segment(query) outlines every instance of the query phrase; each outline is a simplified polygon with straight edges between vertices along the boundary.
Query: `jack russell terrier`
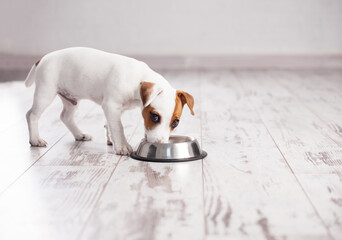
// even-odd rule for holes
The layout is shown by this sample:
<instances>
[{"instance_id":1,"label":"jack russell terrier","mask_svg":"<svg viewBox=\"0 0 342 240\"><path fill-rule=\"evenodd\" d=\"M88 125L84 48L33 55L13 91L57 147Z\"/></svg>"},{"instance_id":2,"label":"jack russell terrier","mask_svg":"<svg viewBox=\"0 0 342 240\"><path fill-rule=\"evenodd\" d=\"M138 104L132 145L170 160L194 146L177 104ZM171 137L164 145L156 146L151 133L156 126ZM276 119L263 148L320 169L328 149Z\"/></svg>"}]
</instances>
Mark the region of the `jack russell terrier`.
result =
<instances>
[{"instance_id":1,"label":"jack russell terrier","mask_svg":"<svg viewBox=\"0 0 342 240\"><path fill-rule=\"evenodd\" d=\"M194 98L184 91L176 90L159 74L152 70L143 62L127 57L89 48L78 47L64 49L47 54L33 65L24 83L29 88L35 81L36 85L32 107L26 114L28 125L31 146L44 147L48 144L40 137L38 129L38 121L42 113L52 102L57 94L63 102L63 109L60 116L62 121L75 137L76 141L89 141L92 137L84 133L75 125L74 114L80 99L89 99L102 106L106 118L107 144L113 144L115 153L121 155L129 155L133 150L126 140L121 120L121 115L125 110L141 106L144 122L146 139L150 142L167 142L171 131L177 127L181 116L184 104L188 105L193 116Z\"/></svg>"}]
</instances>

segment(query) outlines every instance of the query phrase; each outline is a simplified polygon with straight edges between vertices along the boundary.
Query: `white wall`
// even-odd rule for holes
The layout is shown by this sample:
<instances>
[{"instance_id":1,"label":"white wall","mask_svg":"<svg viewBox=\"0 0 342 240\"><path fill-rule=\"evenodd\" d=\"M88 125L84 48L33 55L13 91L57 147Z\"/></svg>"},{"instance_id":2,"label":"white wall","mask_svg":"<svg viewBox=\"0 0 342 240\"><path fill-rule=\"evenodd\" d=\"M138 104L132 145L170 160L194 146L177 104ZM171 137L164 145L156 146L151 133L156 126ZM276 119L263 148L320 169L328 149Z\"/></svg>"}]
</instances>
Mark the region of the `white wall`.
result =
<instances>
[{"instance_id":1,"label":"white wall","mask_svg":"<svg viewBox=\"0 0 342 240\"><path fill-rule=\"evenodd\" d=\"M126 54L159 55L212 55L243 54L247 55L266 54L342 54L342 0L188 0L125 0L121 1L107 0L20 0L1 0L0 7L0 52L20 54L42 54L53 50L71 46L90 46L105 50Z\"/></svg>"}]
</instances>

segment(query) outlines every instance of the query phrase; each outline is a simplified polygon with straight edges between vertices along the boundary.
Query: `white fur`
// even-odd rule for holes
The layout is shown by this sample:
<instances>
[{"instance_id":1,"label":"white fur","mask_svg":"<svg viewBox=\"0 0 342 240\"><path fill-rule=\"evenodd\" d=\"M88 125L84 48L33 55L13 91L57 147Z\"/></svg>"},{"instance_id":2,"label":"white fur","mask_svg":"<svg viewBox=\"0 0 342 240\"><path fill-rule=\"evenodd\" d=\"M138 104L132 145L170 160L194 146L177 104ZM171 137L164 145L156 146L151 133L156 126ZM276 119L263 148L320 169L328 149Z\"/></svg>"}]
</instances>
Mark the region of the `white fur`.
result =
<instances>
[{"instance_id":1,"label":"white fur","mask_svg":"<svg viewBox=\"0 0 342 240\"><path fill-rule=\"evenodd\" d=\"M141 100L140 93L140 82L155 82L153 92L158 92L149 99L149 104L157 110L161 117L161 123L151 131L146 131L146 136L148 141L157 142L167 142L170 134L170 128L169 126L175 105L176 92L162 76L152 70L144 63L134 59L89 48L84 48L79 47L60 50L48 54L43 57L37 66L32 67L24 84L29 87L35 82L36 86L32 108L27 112L27 118L30 136L30 142L32 146L46 146L46 142L40 138L38 130L38 121L42 113L51 103L56 95L60 94L64 107L60 117L63 122L73 134L76 140L90 140L92 137L84 133L77 127L73 119L73 115L77 107L65 98L72 99L75 103L81 99L89 99L102 106L108 125L109 132L106 136L110 137L113 143L116 154L129 154L132 150L125 137L123 127L121 121L121 115L124 110L136 107L144 107Z\"/></svg>"}]
</instances>

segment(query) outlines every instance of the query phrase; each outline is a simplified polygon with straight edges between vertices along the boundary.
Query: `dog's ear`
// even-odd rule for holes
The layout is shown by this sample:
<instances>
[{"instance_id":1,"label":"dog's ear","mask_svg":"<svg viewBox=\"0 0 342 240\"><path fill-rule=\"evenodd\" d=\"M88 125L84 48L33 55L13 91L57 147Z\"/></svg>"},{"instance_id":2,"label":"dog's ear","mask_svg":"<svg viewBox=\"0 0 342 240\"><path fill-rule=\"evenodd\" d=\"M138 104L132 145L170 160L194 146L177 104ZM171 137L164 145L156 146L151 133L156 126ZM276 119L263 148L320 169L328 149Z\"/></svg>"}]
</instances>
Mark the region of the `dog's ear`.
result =
<instances>
[{"instance_id":1,"label":"dog's ear","mask_svg":"<svg viewBox=\"0 0 342 240\"><path fill-rule=\"evenodd\" d=\"M157 96L162 92L162 89L155 84L156 83L148 82L141 82L140 85L140 94L142 102L144 107L148 106L155 98Z\"/></svg>"},{"instance_id":2,"label":"dog's ear","mask_svg":"<svg viewBox=\"0 0 342 240\"><path fill-rule=\"evenodd\" d=\"M187 104L190 110L192 115L194 115L193 106L194 108L194 99L192 95L188 93L183 91L177 90L177 93L176 91L177 96L181 99L182 105Z\"/></svg>"}]
</instances>

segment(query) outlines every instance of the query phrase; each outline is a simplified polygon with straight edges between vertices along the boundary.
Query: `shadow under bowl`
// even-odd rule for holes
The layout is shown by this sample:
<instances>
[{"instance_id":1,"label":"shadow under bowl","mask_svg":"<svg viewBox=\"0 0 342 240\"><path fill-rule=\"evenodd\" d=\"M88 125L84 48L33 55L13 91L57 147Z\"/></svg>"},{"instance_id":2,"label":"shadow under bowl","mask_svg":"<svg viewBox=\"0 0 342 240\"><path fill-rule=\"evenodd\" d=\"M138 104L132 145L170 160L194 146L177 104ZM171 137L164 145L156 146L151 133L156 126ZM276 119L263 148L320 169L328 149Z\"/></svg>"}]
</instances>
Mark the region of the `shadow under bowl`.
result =
<instances>
[{"instance_id":1,"label":"shadow under bowl","mask_svg":"<svg viewBox=\"0 0 342 240\"><path fill-rule=\"evenodd\" d=\"M141 142L137 150L132 153L131 157L138 160L156 162L181 162L197 160L205 158L208 154L202 150L197 140L193 137L176 135L171 135L168 143L153 143L147 142L145 138Z\"/></svg>"}]
</instances>

